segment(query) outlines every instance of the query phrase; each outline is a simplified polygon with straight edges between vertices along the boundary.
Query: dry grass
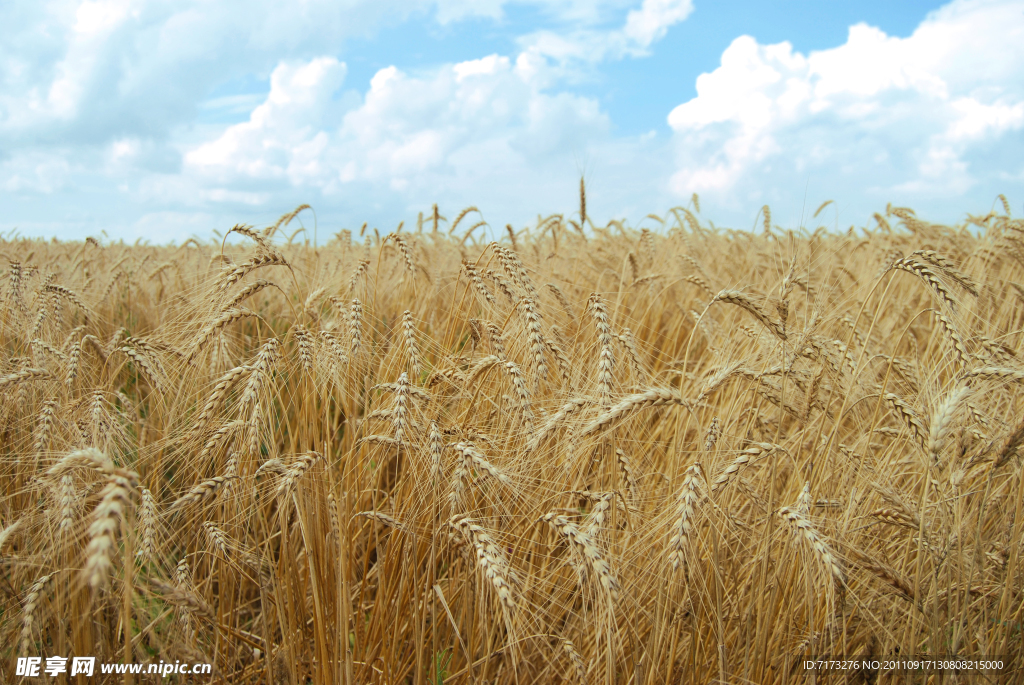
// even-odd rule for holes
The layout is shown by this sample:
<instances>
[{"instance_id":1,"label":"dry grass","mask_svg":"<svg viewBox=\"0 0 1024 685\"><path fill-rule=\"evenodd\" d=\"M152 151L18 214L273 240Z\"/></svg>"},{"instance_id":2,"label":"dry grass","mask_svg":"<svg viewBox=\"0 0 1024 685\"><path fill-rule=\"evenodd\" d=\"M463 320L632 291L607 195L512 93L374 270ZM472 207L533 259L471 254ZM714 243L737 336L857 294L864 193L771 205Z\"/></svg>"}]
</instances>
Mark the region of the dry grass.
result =
<instances>
[{"instance_id":1,"label":"dry grass","mask_svg":"<svg viewBox=\"0 0 1024 685\"><path fill-rule=\"evenodd\" d=\"M418 233L370 231L359 245L346 230L324 247L285 241L292 212L267 230L236 226L237 242L158 247L0 240L8 275L0 286L0 450L0 656L95 655L106 661L209 660L230 683L778 683L811 681L799 664L807 654L998 655L1021 664L1024 382L1024 222L994 213L955 227L932 225L899 207L878 215L876 229L781 231L766 208L755 233L717 229L683 207L657 218L658 230L592 224L581 184L579 224L557 214L487 245L459 224L475 207L459 213L449 228L435 206ZM887 682L859 672L848 682Z\"/></svg>"}]
</instances>

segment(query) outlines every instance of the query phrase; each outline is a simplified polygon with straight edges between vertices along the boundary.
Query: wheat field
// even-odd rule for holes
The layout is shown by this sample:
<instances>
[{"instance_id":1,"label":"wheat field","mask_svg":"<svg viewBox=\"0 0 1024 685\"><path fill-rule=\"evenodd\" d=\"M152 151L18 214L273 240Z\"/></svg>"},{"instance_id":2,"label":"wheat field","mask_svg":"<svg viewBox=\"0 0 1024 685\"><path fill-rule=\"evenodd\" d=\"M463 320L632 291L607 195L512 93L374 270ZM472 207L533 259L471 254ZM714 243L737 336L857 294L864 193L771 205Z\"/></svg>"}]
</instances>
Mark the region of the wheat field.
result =
<instances>
[{"instance_id":1,"label":"wheat field","mask_svg":"<svg viewBox=\"0 0 1024 685\"><path fill-rule=\"evenodd\" d=\"M784 229L773 224L767 206L753 231L719 229L704 219L694 201L634 226L555 214L523 229L487 227L474 207L448 219L433 208L413 229L342 231L325 244L296 229L299 208L266 229L238 225L220 239L173 247L5 238L0 248L8 273L0 292L0 565L0 642L6 679L17 656L93 655L111 662L212 662L216 683L565 683L1014 682L1013 675L907 677L864 669L831 675L806 672L801 663L813 655L1001 655L1008 665L1021 663L1024 400L1024 225L1007 207L956 226L933 225L906 208L888 207L869 227Z\"/></svg>"}]
</instances>

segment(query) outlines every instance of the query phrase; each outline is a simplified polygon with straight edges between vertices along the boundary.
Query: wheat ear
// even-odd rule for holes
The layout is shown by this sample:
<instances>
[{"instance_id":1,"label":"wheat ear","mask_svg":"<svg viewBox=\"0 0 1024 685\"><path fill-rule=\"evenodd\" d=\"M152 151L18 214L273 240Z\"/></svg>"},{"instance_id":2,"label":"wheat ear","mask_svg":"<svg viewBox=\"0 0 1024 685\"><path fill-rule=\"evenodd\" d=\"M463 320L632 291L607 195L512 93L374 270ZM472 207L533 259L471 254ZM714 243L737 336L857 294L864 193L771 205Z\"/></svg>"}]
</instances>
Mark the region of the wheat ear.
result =
<instances>
[{"instance_id":1,"label":"wheat ear","mask_svg":"<svg viewBox=\"0 0 1024 685\"><path fill-rule=\"evenodd\" d=\"M564 638L559 638L561 646L569 658L573 666L578 685L585 685L586 681L586 674L587 670L583 658L576 648L573 642Z\"/></svg>"},{"instance_id":2,"label":"wheat ear","mask_svg":"<svg viewBox=\"0 0 1024 685\"><path fill-rule=\"evenodd\" d=\"M277 490L277 495L286 497L291 494L298 482L309 469L309 468L323 458L318 452L310 452L299 456L293 464L287 468L283 475L282 480Z\"/></svg>"},{"instance_id":3,"label":"wheat ear","mask_svg":"<svg viewBox=\"0 0 1024 685\"><path fill-rule=\"evenodd\" d=\"M413 374L414 379L419 379L421 374L420 353L419 347L416 340L414 321L410 310L405 310L403 314L403 321L402 326L406 349Z\"/></svg>"},{"instance_id":4,"label":"wheat ear","mask_svg":"<svg viewBox=\"0 0 1024 685\"><path fill-rule=\"evenodd\" d=\"M48 574L40 577L31 585L24 601L21 636L21 654L28 654L31 645L32 629L40 596L46 584L52 576Z\"/></svg>"},{"instance_id":5,"label":"wheat ear","mask_svg":"<svg viewBox=\"0 0 1024 685\"><path fill-rule=\"evenodd\" d=\"M240 303L253 296L268 287L274 287L280 289L276 284L262 279L257 279L243 288L222 308L226 311L237 308Z\"/></svg>"},{"instance_id":6,"label":"wheat ear","mask_svg":"<svg viewBox=\"0 0 1024 685\"><path fill-rule=\"evenodd\" d=\"M711 302L721 302L738 306L746 310L774 334L782 340L788 339L783 324L774 320L747 294L739 291L731 290L721 290Z\"/></svg>"},{"instance_id":7,"label":"wheat ear","mask_svg":"<svg viewBox=\"0 0 1024 685\"><path fill-rule=\"evenodd\" d=\"M361 511L353 515L358 516L373 520L400 531L405 530L405 525L400 521L385 513L377 511Z\"/></svg>"},{"instance_id":8,"label":"wheat ear","mask_svg":"<svg viewBox=\"0 0 1024 685\"><path fill-rule=\"evenodd\" d=\"M514 579L509 563L491 537L483 528L467 517L460 517L452 520L451 525L462 533L466 540L472 544L476 553L477 563L481 571L494 588L500 602L505 609L511 610L516 608L516 599L513 593L511 583Z\"/></svg>"},{"instance_id":9,"label":"wheat ear","mask_svg":"<svg viewBox=\"0 0 1024 685\"><path fill-rule=\"evenodd\" d=\"M710 452L714 449L717 442L721 435L721 424L718 416L714 416L706 432L703 446L704 452Z\"/></svg>"},{"instance_id":10,"label":"wheat ear","mask_svg":"<svg viewBox=\"0 0 1024 685\"><path fill-rule=\"evenodd\" d=\"M930 427L928 442L928 452L935 463L939 462L941 454L952 426L952 422L960 404L970 392L970 387L961 387L949 394L935 409L929 421Z\"/></svg>"},{"instance_id":11,"label":"wheat ear","mask_svg":"<svg viewBox=\"0 0 1024 685\"><path fill-rule=\"evenodd\" d=\"M232 269L227 268L222 277L220 289L223 293L225 291L249 273L256 269L277 265L288 266L288 264L283 257L272 252L268 252L255 256Z\"/></svg>"},{"instance_id":12,"label":"wheat ear","mask_svg":"<svg viewBox=\"0 0 1024 685\"><path fill-rule=\"evenodd\" d=\"M362 303L357 299L353 299L351 305L349 319L350 350L353 358L357 356L362 344Z\"/></svg>"},{"instance_id":13,"label":"wheat ear","mask_svg":"<svg viewBox=\"0 0 1024 685\"><path fill-rule=\"evenodd\" d=\"M1005 383L1014 382L1024 382L1024 371L1005 367L986 366L974 369L965 373L962 377L963 379L972 378L980 378L988 380L997 380Z\"/></svg>"},{"instance_id":14,"label":"wheat ear","mask_svg":"<svg viewBox=\"0 0 1024 685\"><path fill-rule=\"evenodd\" d=\"M313 369L313 339L308 329L303 324L295 324L292 329L296 339L300 363L303 369L307 374L311 374Z\"/></svg>"},{"instance_id":15,"label":"wheat ear","mask_svg":"<svg viewBox=\"0 0 1024 685\"><path fill-rule=\"evenodd\" d=\"M599 394L602 405L609 406L611 402L612 372L614 364L614 357L612 351L612 343L614 339L609 322L606 305L600 296L595 293L591 295L589 304L591 313L597 329L600 348L597 373Z\"/></svg>"},{"instance_id":16,"label":"wheat ear","mask_svg":"<svg viewBox=\"0 0 1024 685\"><path fill-rule=\"evenodd\" d=\"M665 388L652 388L640 393L629 395L585 426L580 433L579 437L585 437L594 433L605 430L643 409L653 407L669 405L673 404L691 408L692 403L684 399L676 392Z\"/></svg>"},{"instance_id":17,"label":"wheat ear","mask_svg":"<svg viewBox=\"0 0 1024 685\"><path fill-rule=\"evenodd\" d=\"M532 433L534 417L531 406L530 394L523 379L518 366L513 362L506 362L504 365L514 386L518 400L518 408L524 427L528 433Z\"/></svg>"},{"instance_id":18,"label":"wheat ear","mask_svg":"<svg viewBox=\"0 0 1024 685\"><path fill-rule=\"evenodd\" d=\"M146 561L152 561L156 559L157 507L156 502L152 493L148 488L142 487L140 500L139 515L141 531L137 555Z\"/></svg>"},{"instance_id":19,"label":"wheat ear","mask_svg":"<svg viewBox=\"0 0 1024 685\"><path fill-rule=\"evenodd\" d=\"M212 608L190 588L182 584L172 585L153 578L150 582L163 598L183 610L188 614L199 615L216 624L216 615ZM191 621L181 620L182 624L188 624L190 628L186 628L186 633L191 635Z\"/></svg>"},{"instance_id":20,"label":"wheat ear","mask_svg":"<svg viewBox=\"0 0 1024 685\"><path fill-rule=\"evenodd\" d=\"M729 484L739 471L753 460L761 458L768 455L777 450L782 449L781 447L773 443L755 443L750 447L742 451L717 477L711 486L711 492L716 492Z\"/></svg>"},{"instance_id":21,"label":"wheat ear","mask_svg":"<svg viewBox=\"0 0 1024 685\"><path fill-rule=\"evenodd\" d=\"M217 476L199 483L195 486L187 493L174 502L169 509L170 512L175 512L190 504L202 502L211 499L220 490L227 487L236 476L230 475Z\"/></svg>"},{"instance_id":22,"label":"wheat ear","mask_svg":"<svg viewBox=\"0 0 1024 685\"><path fill-rule=\"evenodd\" d=\"M222 404L224 397L238 379L245 373L251 370L251 367L243 365L230 370L217 381L211 394L203 408L194 420L190 433L199 434Z\"/></svg>"},{"instance_id":23,"label":"wheat ear","mask_svg":"<svg viewBox=\"0 0 1024 685\"><path fill-rule=\"evenodd\" d=\"M845 582L845 573L837 558L823 538L810 521L795 508L784 507L777 512L791 527L794 533L808 545L820 562L828 571L839 586Z\"/></svg>"},{"instance_id":24,"label":"wheat ear","mask_svg":"<svg viewBox=\"0 0 1024 685\"><path fill-rule=\"evenodd\" d=\"M44 369L38 368L27 368L16 372L0 377L0 392L9 386L29 381L54 378L53 374Z\"/></svg>"},{"instance_id":25,"label":"wheat ear","mask_svg":"<svg viewBox=\"0 0 1024 685\"><path fill-rule=\"evenodd\" d=\"M700 500L703 476L699 465L694 463L688 469L681 488L676 509L676 524L673 529L674 531L669 541L669 559L675 571L684 559L687 543L690 538L696 506Z\"/></svg>"},{"instance_id":26,"label":"wheat ear","mask_svg":"<svg viewBox=\"0 0 1024 685\"><path fill-rule=\"evenodd\" d=\"M487 460L485 456L470 443L466 442L459 442L448 445L459 454L462 459L464 467L468 473L474 466L484 473L505 485L510 487L512 483L508 476L503 473L496 467Z\"/></svg>"},{"instance_id":27,"label":"wheat ear","mask_svg":"<svg viewBox=\"0 0 1024 685\"><path fill-rule=\"evenodd\" d=\"M186 361L191 362L212 337L215 333L219 331L229 324L245 317L256 316L256 314L250 310L243 307L239 307L226 310L202 329L193 345L191 350L187 356Z\"/></svg>"},{"instance_id":28,"label":"wheat ear","mask_svg":"<svg viewBox=\"0 0 1024 685\"><path fill-rule=\"evenodd\" d=\"M526 449L529 452L537 449L544 439L558 428L567 417L576 413L589 403L587 399L582 397L576 397L561 406L527 442Z\"/></svg>"},{"instance_id":29,"label":"wheat ear","mask_svg":"<svg viewBox=\"0 0 1024 685\"><path fill-rule=\"evenodd\" d=\"M554 512L543 515L542 520L547 522L560 534L568 540L576 551L582 554L587 564L598 578L601 586L611 602L616 600L620 587L618 580L612 573L610 565L604 558L599 548L593 538L580 529L565 516Z\"/></svg>"},{"instance_id":30,"label":"wheat ear","mask_svg":"<svg viewBox=\"0 0 1024 685\"><path fill-rule=\"evenodd\" d=\"M942 302L952 309L955 309L955 303L948 289L927 264L923 264L909 257L898 259L891 263L886 271L894 269L905 271L916 276L929 286Z\"/></svg>"},{"instance_id":31,"label":"wheat ear","mask_svg":"<svg viewBox=\"0 0 1024 685\"><path fill-rule=\"evenodd\" d=\"M101 500L94 511L93 522L88 531L90 540L86 548L86 561L84 571L88 584L95 590L106 587L112 567L111 557L116 547L116 534L123 521L125 511L131 503L131 493L134 489L137 481L137 476L131 472L131 478L121 475L107 474L107 484L101 494Z\"/></svg>"},{"instance_id":32,"label":"wheat ear","mask_svg":"<svg viewBox=\"0 0 1024 685\"><path fill-rule=\"evenodd\" d=\"M632 462L622 449L617 448L616 451L617 462L622 475L622 479L626 484L626 489L629 496L629 501L635 503L638 497L638 482Z\"/></svg>"},{"instance_id":33,"label":"wheat ear","mask_svg":"<svg viewBox=\"0 0 1024 685\"><path fill-rule=\"evenodd\" d=\"M913 409L902 399L893 393L886 393L885 398L900 417L913 434L914 438L924 451L928 452L927 439L929 431Z\"/></svg>"}]
</instances>

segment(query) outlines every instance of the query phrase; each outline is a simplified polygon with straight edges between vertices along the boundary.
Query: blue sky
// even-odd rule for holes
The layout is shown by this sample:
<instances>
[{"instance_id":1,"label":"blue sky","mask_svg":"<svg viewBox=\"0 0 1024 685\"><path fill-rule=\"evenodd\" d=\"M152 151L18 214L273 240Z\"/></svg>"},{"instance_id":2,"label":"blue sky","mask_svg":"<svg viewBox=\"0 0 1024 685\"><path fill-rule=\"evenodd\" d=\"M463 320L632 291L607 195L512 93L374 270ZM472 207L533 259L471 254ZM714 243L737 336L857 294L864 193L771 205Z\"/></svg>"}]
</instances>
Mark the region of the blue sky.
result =
<instances>
[{"instance_id":1,"label":"blue sky","mask_svg":"<svg viewBox=\"0 0 1024 685\"><path fill-rule=\"evenodd\" d=\"M368 223L385 231L438 203L448 217L473 203L495 227L532 222L540 214L576 211L579 174L587 177L589 215L599 223L616 217L635 223L700 194L703 216L719 225L750 227L765 202L779 225L864 225L888 203L912 207L931 221L960 222L966 213L987 213L1002 192L1020 213L1024 195L1024 2L1000 0L820 2L761 2L682 0L459 0L240 2L189 0L56 0L0 5L0 202L0 232L78 239L105 231L110 239L180 241L240 222L264 225L302 202L313 205L323 234ZM812 222L813 209L829 198L836 204Z\"/></svg>"}]
</instances>

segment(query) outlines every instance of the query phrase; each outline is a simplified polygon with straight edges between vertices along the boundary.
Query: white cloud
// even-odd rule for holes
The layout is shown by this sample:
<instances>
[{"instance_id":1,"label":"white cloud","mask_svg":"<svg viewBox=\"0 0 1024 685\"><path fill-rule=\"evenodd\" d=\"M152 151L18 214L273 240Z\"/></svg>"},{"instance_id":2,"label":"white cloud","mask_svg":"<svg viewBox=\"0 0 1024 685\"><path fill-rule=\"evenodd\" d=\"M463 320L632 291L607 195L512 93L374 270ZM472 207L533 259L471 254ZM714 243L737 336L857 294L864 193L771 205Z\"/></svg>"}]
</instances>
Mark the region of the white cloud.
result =
<instances>
[{"instance_id":1,"label":"white cloud","mask_svg":"<svg viewBox=\"0 0 1024 685\"><path fill-rule=\"evenodd\" d=\"M12 194L51 195L65 188L69 177L73 173L73 168L64 155L57 152L31 151L18 151L0 165L0 188Z\"/></svg>"},{"instance_id":2,"label":"white cloud","mask_svg":"<svg viewBox=\"0 0 1024 685\"><path fill-rule=\"evenodd\" d=\"M768 46L741 35L721 54L721 67L697 79L697 96L668 113L671 136L617 137L600 98L572 92L579 79L591 79L608 61L643 56L694 10L691 0L401 0L305 0L300 4L146 0L51 0L39 3L0 3L0 25L11 27L0 44L0 190L6 206L32 218L43 195L73 232L116 218L128 234L185 236L212 224L271 220L291 206L310 201L324 218L397 222L438 201L446 211L476 203L496 223L528 221L538 212L573 211L578 173L586 173L593 216L644 216L700 192L710 217L721 223L748 224L762 202L769 202L780 222L787 220L778 203L800 206L808 181L811 205L832 196L859 223L888 201L925 204L948 220L1024 182L1024 21L1019 0L957 0L928 16L909 38L894 37L864 24L851 27L845 44L803 55L786 42ZM513 1L543 17L536 30L518 38L519 51L426 68L404 63L378 70L369 83L352 83L347 71L360 56L345 53L349 37L371 38L382 27L425 18L443 26L475 18L500 23ZM216 88L240 81L266 83L270 90L254 94ZM39 219L40 231L59 224L55 213Z\"/></svg>"},{"instance_id":3,"label":"white cloud","mask_svg":"<svg viewBox=\"0 0 1024 685\"><path fill-rule=\"evenodd\" d=\"M215 177L220 170L255 178L268 179L291 178L294 183L305 177L316 177L316 168L302 162L319 149L326 136L321 127L329 124L331 112L338 113L338 103L331 98L344 82L347 66L332 57L321 57L306 63L282 63L271 74L271 88L266 100L252 111L249 121L231 126L220 137L189 152L185 157L186 165Z\"/></svg>"},{"instance_id":4,"label":"white cloud","mask_svg":"<svg viewBox=\"0 0 1024 685\"><path fill-rule=\"evenodd\" d=\"M647 48L654 42L663 38L671 26L686 19L693 10L693 4L691 0L644 0L640 9L630 11L627 16L626 23L622 31L623 35L636 45L642 48Z\"/></svg>"},{"instance_id":5,"label":"white cloud","mask_svg":"<svg viewBox=\"0 0 1024 685\"><path fill-rule=\"evenodd\" d=\"M201 103L220 85L248 76L265 77L282 59L339 54L350 37L366 37L380 28L435 9L433 1L307 0L298 4L259 0L225 2L146 0L44 0L37 3L0 3L0 25L4 26L4 41L0 42L0 150L42 144L102 144L123 136L167 137L178 127L191 123ZM475 13L467 8L460 16Z\"/></svg>"},{"instance_id":6,"label":"white cloud","mask_svg":"<svg viewBox=\"0 0 1024 685\"><path fill-rule=\"evenodd\" d=\"M495 55L446 66L415 77L392 66L376 72L364 97L344 111L336 98L344 73L344 65L324 57L302 64L281 64L273 73L271 90L265 102L256 107L248 121L227 128L222 135L186 153L186 171L200 182L221 183L242 189L269 178L285 181L294 187L315 188L330 195L345 195L360 183L382 186L412 196L455 190L484 192L502 183L531 187L531 173L539 183L553 155L560 164L574 149L581 150L593 141L607 140L610 123L595 101L567 93L548 94L534 87L527 76L506 57Z\"/></svg>"},{"instance_id":7,"label":"white cloud","mask_svg":"<svg viewBox=\"0 0 1024 685\"><path fill-rule=\"evenodd\" d=\"M296 5L268 0L209 2L205 0L41 0L35 3L0 3L0 24L6 28L0 47L0 152L42 147L104 146L121 139L138 137L167 142L193 125L198 114L235 117L248 94L209 97L219 87L245 79L263 79L283 61L307 61L315 55L341 56L350 38L367 38L383 27L394 26L413 18L432 18L442 25L475 17L498 20L509 3L532 5L553 25L592 27L634 6L636 0L379 0L304 0ZM640 9L629 14L641 43L677 19L680 5L688 5L689 0L646 0ZM521 57L521 73L532 75L534 85L551 85L552 74L543 55Z\"/></svg>"},{"instance_id":8,"label":"white cloud","mask_svg":"<svg viewBox=\"0 0 1024 685\"><path fill-rule=\"evenodd\" d=\"M678 169L669 183L681 198L696 190L724 201L781 198L787 195L800 202L804 186L813 179L815 190L830 196L855 198L859 209L867 210L864 200L883 203L896 193L912 199L958 199L993 174L974 154L977 146L999 142L1017 151L1018 160L1024 149L1019 133L1024 127L1024 19L1019 2L957 0L929 17L907 38L892 37L863 23L851 27L845 44L802 56L788 43L761 45L748 35L737 38L722 55L720 68L697 79L697 97L674 108L667 119L674 132ZM992 69L973 70L975 64L992 65Z\"/></svg>"},{"instance_id":9,"label":"white cloud","mask_svg":"<svg viewBox=\"0 0 1024 685\"><path fill-rule=\"evenodd\" d=\"M580 78L596 65L604 61L646 56L655 42L663 38L672 26L686 19L694 9L692 0L643 0L641 7L628 11L623 26L614 29L598 28L585 23L571 30L538 30L520 37L517 41L523 54L531 57L535 63L554 62L548 69L559 78Z\"/></svg>"},{"instance_id":10,"label":"white cloud","mask_svg":"<svg viewBox=\"0 0 1024 685\"><path fill-rule=\"evenodd\" d=\"M681 4L632 0L392 0L305 0L297 5L261 0L210 3L203 0L43 0L38 3L0 3L0 23L6 30L0 45L0 189L8 211L5 221L46 231L64 224L70 232L86 231L90 222L133 233L133 216L160 217L162 231L194 224L178 218L188 215L258 222L261 211L275 216L282 207L308 201L365 218L370 214L404 215L410 208L439 201L483 203L512 220L525 220L538 207L571 205L578 155L601 160L609 149L616 158L585 169L609 186L608 197L636 202L623 182L635 176L635 167L656 168L660 165L630 156L639 150L631 141L611 139L609 119L595 100L565 91L556 60L542 54L494 55L414 72L396 67L379 71L368 88L346 84L345 46L352 37L372 40L376 30L411 20L432 19L442 26L473 18L500 20L510 3L530 6L552 28L575 27L601 34L600 26L620 26L629 11L631 38L614 28L620 39L640 48L661 36ZM269 77L269 93L223 91L224 84L259 83ZM51 195L46 211L62 216L60 221L37 215L39 195Z\"/></svg>"},{"instance_id":11,"label":"white cloud","mask_svg":"<svg viewBox=\"0 0 1024 685\"><path fill-rule=\"evenodd\" d=\"M503 15L502 7L505 0L438 0L437 19L440 24L444 25L471 17L487 17L493 19L500 19Z\"/></svg>"},{"instance_id":12,"label":"white cloud","mask_svg":"<svg viewBox=\"0 0 1024 685\"><path fill-rule=\"evenodd\" d=\"M1024 102L1017 102L1012 105L1004 103L984 104L970 97L954 99L950 104L957 116L946 132L945 138L952 142L966 142L983 139L987 136L996 136L1012 130L1021 128L1024 121Z\"/></svg>"}]
</instances>

